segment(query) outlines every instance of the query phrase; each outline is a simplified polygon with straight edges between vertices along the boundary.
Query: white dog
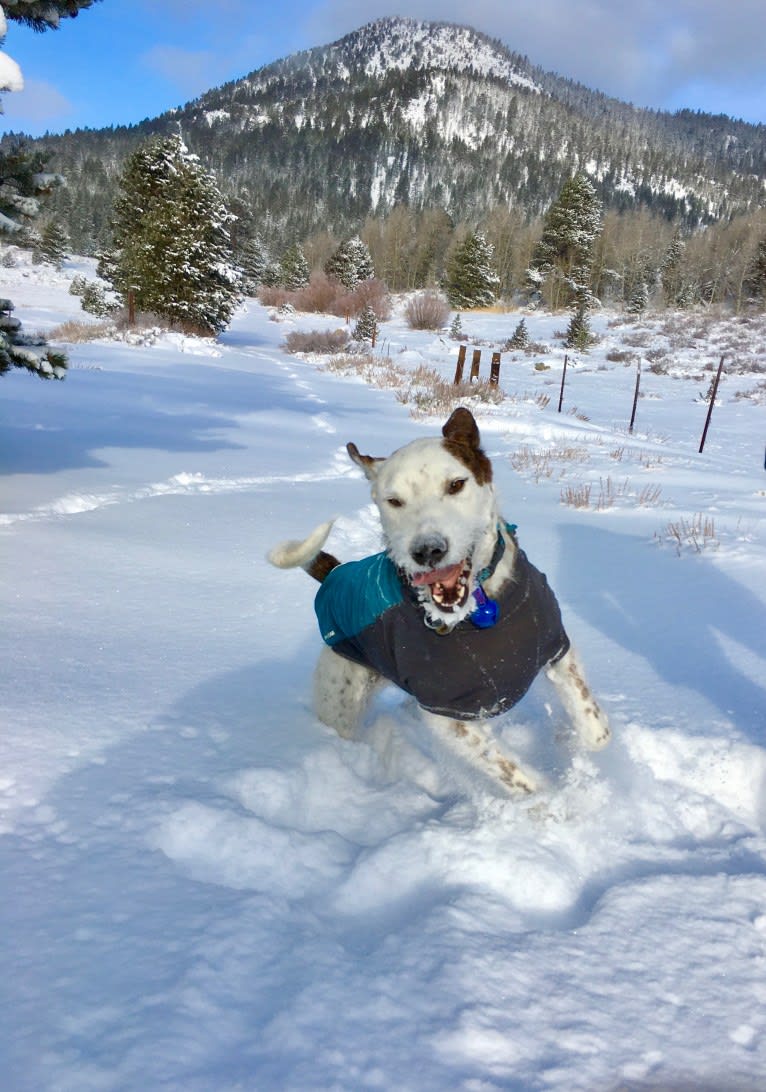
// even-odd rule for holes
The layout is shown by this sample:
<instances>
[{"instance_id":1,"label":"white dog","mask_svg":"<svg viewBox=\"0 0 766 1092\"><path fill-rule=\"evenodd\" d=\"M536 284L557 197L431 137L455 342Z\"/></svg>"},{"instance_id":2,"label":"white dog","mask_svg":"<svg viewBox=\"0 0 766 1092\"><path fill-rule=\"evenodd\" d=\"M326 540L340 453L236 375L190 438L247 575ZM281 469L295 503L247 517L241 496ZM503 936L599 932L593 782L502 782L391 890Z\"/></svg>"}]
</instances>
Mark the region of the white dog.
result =
<instances>
[{"instance_id":1,"label":"white dog","mask_svg":"<svg viewBox=\"0 0 766 1092\"><path fill-rule=\"evenodd\" d=\"M305 541L284 543L270 552L269 561L281 568L301 566L321 583L315 606L325 645L315 674L314 703L320 719L346 737L352 737L374 690L388 679L415 697L434 729L509 792L532 792L537 780L497 747L486 720L516 705L543 667L555 687L582 746L600 750L610 739L609 723L591 693L562 624L558 605L544 575L532 566L517 543L515 529L500 518L492 481L492 465L481 448L477 424L468 409L458 408L443 427L442 438L418 439L382 459L360 454L355 445L347 444L348 453L372 483L372 496L380 512L386 551L360 561L343 564L322 549L333 522L322 524Z\"/></svg>"}]
</instances>

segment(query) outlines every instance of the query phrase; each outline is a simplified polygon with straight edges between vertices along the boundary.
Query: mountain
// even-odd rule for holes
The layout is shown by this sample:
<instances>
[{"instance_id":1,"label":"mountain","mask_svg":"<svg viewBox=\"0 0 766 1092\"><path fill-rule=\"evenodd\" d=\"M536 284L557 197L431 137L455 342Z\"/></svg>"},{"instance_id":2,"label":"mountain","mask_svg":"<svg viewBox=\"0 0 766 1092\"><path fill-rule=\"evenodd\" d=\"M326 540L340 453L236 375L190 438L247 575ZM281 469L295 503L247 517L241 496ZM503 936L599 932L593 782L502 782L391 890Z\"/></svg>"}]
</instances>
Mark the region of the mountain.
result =
<instances>
[{"instance_id":1,"label":"mountain","mask_svg":"<svg viewBox=\"0 0 766 1092\"><path fill-rule=\"evenodd\" d=\"M78 131L36 140L51 152L51 167L65 174L70 186L56 198L57 210L70 224L74 248L88 252L102 240L120 165L137 143L152 134L181 131L188 146L217 174L231 193L240 196L263 234L281 242L325 229L341 234L357 228L368 214L383 215L402 202L415 209L442 207L455 220L478 221L495 206L517 207L530 218L545 210L574 171L585 170L609 208L624 209L643 205L690 225L710 222L763 205L766 180L766 127L689 111L672 114L638 109L538 68L500 43L467 27L385 17L331 44L298 53L207 93L187 105L132 127Z\"/></svg>"}]
</instances>

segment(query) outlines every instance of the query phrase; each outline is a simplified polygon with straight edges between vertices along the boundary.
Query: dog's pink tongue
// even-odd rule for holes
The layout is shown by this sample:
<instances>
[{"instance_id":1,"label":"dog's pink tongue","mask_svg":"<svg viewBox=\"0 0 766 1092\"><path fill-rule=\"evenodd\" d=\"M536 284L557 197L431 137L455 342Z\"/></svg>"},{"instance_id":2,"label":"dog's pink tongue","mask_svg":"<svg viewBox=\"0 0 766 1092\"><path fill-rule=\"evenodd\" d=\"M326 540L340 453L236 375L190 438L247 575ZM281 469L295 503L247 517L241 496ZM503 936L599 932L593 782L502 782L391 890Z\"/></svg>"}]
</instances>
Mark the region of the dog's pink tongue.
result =
<instances>
[{"instance_id":1,"label":"dog's pink tongue","mask_svg":"<svg viewBox=\"0 0 766 1092\"><path fill-rule=\"evenodd\" d=\"M455 583L462 572L464 563L462 561L457 564L439 569L435 569L427 572L415 574L411 579L411 583L415 586L429 585L439 583L449 586Z\"/></svg>"}]
</instances>

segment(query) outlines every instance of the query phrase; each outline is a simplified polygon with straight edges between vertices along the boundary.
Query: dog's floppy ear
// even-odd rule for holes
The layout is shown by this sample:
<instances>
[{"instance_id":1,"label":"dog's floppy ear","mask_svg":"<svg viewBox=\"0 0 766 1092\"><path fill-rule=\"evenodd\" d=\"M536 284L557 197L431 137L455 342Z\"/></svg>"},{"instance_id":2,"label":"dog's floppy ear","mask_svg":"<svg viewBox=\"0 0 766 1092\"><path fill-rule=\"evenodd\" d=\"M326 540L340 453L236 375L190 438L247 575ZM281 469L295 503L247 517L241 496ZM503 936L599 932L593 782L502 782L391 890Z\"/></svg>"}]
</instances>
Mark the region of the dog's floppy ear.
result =
<instances>
[{"instance_id":1,"label":"dog's floppy ear","mask_svg":"<svg viewBox=\"0 0 766 1092\"><path fill-rule=\"evenodd\" d=\"M449 451L471 471L479 485L489 484L492 480L492 467L489 459L481 448L479 429L471 412L464 407L458 407L452 414L442 429L445 445Z\"/></svg>"},{"instance_id":2,"label":"dog's floppy ear","mask_svg":"<svg viewBox=\"0 0 766 1092\"><path fill-rule=\"evenodd\" d=\"M350 442L345 446L352 461L358 465L363 471L368 480L373 481L376 479L378 470L380 466L385 460L384 458L362 455L354 443Z\"/></svg>"}]
</instances>

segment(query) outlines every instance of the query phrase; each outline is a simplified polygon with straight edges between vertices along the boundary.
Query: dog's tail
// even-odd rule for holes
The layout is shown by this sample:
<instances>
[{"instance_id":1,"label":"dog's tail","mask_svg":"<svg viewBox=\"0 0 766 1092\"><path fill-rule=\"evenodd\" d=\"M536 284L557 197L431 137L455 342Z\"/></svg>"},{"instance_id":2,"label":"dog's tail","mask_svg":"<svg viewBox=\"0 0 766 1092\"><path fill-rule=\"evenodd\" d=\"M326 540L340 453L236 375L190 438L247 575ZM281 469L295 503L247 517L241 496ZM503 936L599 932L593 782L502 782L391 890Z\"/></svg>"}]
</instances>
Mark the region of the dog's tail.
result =
<instances>
[{"instance_id":1,"label":"dog's tail","mask_svg":"<svg viewBox=\"0 0 766 1092\"><path fill-rule=\"evenodd\" d=\"M321 583L333 569L340 564L339 560L322 549L333 525L334 520L330 520L320 525L305 540L289 540L274 547L267 555L267 559L272 565L283 569L301 567L311 576Z\"/></svg>"}]
</instances>

